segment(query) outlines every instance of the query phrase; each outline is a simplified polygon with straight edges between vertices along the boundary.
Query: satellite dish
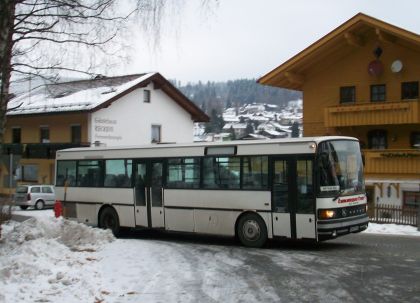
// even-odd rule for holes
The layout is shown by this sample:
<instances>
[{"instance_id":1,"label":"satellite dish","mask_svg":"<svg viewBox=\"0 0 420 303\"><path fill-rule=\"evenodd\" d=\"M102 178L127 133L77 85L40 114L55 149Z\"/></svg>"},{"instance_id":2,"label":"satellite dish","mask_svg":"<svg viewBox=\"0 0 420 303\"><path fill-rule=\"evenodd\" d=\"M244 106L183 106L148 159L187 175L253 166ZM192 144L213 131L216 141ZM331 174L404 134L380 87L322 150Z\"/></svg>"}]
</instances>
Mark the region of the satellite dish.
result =
<instances>
[{"instance_id":1,"label":"satellite dish","mask_svg":"<svg viewBox=\"0 0 420 303\"><path fill-rule=\"evenodd\" d=\"M395 60L391 65L391 70L393 73L397 73L401 71L403 67L403 65L401 61L399 60Z\"/></svg>"}]
</instances>

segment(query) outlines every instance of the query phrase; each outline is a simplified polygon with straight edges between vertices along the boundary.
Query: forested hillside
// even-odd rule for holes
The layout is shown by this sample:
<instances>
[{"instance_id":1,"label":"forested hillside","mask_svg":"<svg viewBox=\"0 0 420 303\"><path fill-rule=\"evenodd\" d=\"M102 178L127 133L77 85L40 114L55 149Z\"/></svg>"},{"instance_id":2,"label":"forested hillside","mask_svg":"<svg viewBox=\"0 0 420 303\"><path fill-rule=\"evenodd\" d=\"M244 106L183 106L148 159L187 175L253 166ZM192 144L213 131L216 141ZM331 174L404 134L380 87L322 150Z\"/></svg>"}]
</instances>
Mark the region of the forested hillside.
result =
<instances>
[{"instance_id":1,"label":"forested hillside","mask_svg":"<svg viewBox=\"0 0 420 303\"><path fill-rule=\"evenodd\" d=\"M255 79L241 79L224 82L209 82L205 83L199 82L194 84L189 82L187 85L177 85L178 88L201 108L209 114L211 113L213 109L220 113L226 108L236 106L240 106L245 104L262 103L275 104L281 106L286 105L288 101L294 100L303 98L301 92L265 86L258 84Z\"/></svg>"}]
</instances>

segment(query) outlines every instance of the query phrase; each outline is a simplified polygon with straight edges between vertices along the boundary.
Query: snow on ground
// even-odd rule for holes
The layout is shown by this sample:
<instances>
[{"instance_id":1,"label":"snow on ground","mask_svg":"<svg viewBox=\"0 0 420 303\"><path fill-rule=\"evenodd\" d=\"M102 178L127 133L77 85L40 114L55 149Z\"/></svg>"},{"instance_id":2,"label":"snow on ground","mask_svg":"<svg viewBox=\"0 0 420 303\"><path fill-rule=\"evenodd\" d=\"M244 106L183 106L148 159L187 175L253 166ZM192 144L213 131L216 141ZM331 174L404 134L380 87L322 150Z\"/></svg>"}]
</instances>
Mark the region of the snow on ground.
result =
<instances>
[{"instance_id":1,"label":"snow on ground","mask_svg":"<svg viewBox=\"0 0 420 303\"><path fill-rule=\"evenodd\" d=\"M49 209L39 210L33 209L21 210L17 207L14 207L12 210L12 214L24 216L39 218L49 218L47 217L53 218L54 216L54 211L53 209Z\"/></svg>"},{"instance_id":2,"label":"snow on ground","mask_svg":"<svg viewBox=\"0 0 420 303\"><path fill-rule=\"evenodd\" d=\"M387 224L383 224L369 223L368 229L363 232L367 233L384 234L403 235L420 236L420 232L416 227L407 225Z\"/></svg>"},{"instance_id":3,"label":"snow on ground","mask_svg":"<svg viewBox=\"0 0 420 303\"><path fill-rule=\"evenodd\" d=\"M93 302L92 298L102 294L94 292L101 287L95 284L99 282L96 278L97 254L104 244L111 243L115 239L110 232L93 228L67 220L44 217L42 218L32 218L21 223L11 221L3 226L3 233L0 245L0 302L59 302Z\"/></svg>"},{"instance_id":4,"label":"snow on ground","mask_svg":"<svg viewBox=\"0 0 420 303\"><path fill-rule=\"evenodd\" d=\"M249 266L240 257L221 247L202 245L187 245L183 243L138 239L115 239L109 232L67 220L45 217L27 219L21 223L11 221L3 226L3 237L0 243L0 302L142 302L197 302L197 288L212 302L229 301L229 297L244 302L257 302L262 295L263 301L279 301L273 289L269 287L250 289L242 278L237 276L235 271Z\"/></svg>"},{"instance_id":5,"label":"snow on ground","mask_svg":"<svg viewBox=\"0 0 420 303\"><path fill-rule=\"evenodd\" d=\"M247 267L246 261L230 250L215 246L194 244L192 250L191 245L167 241L141 239L115 239L110 232L59 218L54 218L52 210L37 211L33 210L21 211L16 209L14 213L34 217L21 223L11 221L3 226L3 236L0 242L0 302L153 302L195 302L196 298L191 290L200 289L204 296L218 302L231 298L244 302L267 301L279 301L275 291L266 285L256 289L250 289L242 278L235 275L235 271ZM367 233L382 233L420 236L420 232L414 227L389 224L370 224ZM264 285L264 281L255 281L259 285Z\"/></svg>"}]
</instances>

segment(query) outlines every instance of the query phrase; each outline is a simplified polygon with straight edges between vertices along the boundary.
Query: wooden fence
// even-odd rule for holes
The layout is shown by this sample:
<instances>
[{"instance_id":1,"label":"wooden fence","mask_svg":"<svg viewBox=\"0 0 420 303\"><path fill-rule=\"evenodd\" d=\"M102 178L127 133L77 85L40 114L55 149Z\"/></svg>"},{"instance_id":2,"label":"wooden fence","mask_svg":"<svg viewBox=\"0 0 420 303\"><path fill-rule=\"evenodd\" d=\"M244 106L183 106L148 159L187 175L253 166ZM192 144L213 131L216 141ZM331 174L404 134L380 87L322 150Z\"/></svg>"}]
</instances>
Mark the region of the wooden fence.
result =
<instances>
[{"instance_id":1,"label":"wooden fence","mask_svg":"<svg viewBox=\"0 0 420 303\"><path fill-rule=\"evenodd\" d=\"M418 216L417 209L408 207L391 205L380 204L373 207L369 209L369 216L370 222L377 223L391 223L407 225L417 226L418 222Z\"/></svg>"}]
</instances>

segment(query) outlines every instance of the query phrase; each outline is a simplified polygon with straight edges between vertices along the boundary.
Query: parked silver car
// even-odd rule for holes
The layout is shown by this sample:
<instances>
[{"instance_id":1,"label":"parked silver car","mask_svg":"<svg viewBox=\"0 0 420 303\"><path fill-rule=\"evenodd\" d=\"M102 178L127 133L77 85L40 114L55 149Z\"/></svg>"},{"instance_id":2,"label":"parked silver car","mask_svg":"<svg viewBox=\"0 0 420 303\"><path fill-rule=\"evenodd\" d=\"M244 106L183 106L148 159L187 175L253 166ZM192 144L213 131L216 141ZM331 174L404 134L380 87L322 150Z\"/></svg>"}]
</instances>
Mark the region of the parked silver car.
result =
<instances>
[{"instance_id":1,"label":"parked silver car","mask_svg":"<svg viewBox=\"0 0 420 303\"><path fill-rule=\"evenodd\" d=\"M53 206L55 202L55 195L54 186L50 185L21 185L16 188L16 192L14 196L14 204L18 206L22 209L26 209L30 206L34 206L36 209L40 210L47 206Z\"/></svg>"}]
</instances>

